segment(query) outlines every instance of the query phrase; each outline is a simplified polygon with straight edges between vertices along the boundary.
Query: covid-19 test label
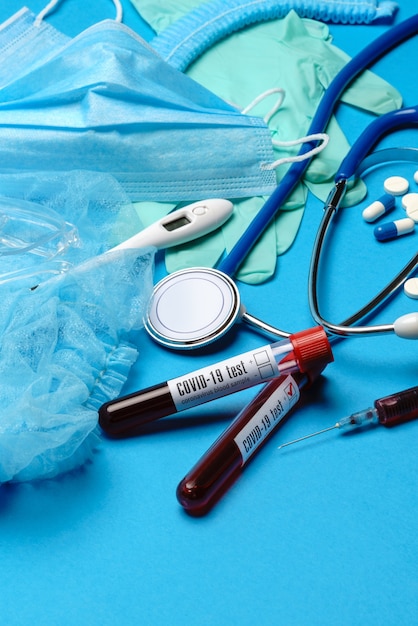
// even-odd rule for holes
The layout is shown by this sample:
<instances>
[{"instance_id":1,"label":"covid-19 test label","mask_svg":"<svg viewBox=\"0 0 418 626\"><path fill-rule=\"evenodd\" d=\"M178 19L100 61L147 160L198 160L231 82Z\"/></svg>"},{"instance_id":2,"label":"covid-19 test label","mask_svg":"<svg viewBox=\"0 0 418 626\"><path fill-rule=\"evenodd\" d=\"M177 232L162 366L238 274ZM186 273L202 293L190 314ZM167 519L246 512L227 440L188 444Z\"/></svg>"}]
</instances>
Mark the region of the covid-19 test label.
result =
<instances>
[{"instance_id":1,"label":"covid-19 test label","mask_svg":"<svg viewBox=\"0 0 418 626\"><path fill-rule=\"evenodd\" d=\"M212 400L259 383L266 382L279 374L279 369L270 344L221 362L213 366L206 367L189 374L167 381L172 398L177 410L182 410L186 408L198 405L207 400Z\"/></svg>"},{"instance_id":2,"label":"covid-19 test label","mask_svg":"<svg viewBox=\"0 0 418 626\"><path fill-rule=\"evenodd\" d=\"M258 447L297 402L300 396L300 391L298 386L293 377L289 375L271 395L268 400L254 415L251 419L235 438L234 440L240 451L244 464L255 451Z\"/></svg>"}]
</instances>

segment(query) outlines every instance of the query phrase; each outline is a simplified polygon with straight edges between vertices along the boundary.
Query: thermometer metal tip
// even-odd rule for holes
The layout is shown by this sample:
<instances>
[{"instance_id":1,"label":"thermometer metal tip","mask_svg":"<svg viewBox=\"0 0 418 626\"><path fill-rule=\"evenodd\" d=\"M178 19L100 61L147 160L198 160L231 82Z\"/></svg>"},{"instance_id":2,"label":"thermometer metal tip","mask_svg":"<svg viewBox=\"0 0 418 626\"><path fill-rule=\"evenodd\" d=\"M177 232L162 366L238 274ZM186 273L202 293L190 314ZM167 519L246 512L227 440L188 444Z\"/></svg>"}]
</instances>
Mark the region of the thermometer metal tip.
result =
<instances>
[{"instance_id":1,"label":"thermometer metal tip","mask_svg":"<svg viewBox=\"0 0 418 626\"><path fill-rule=\"evenodd\" d=\"M278 449L280 449L294 444L302 441L316 436L335 429L340 427L340 426L337 422L337 424L304 436L285 443L278 446Z\"/></svg>"}]
</instances>

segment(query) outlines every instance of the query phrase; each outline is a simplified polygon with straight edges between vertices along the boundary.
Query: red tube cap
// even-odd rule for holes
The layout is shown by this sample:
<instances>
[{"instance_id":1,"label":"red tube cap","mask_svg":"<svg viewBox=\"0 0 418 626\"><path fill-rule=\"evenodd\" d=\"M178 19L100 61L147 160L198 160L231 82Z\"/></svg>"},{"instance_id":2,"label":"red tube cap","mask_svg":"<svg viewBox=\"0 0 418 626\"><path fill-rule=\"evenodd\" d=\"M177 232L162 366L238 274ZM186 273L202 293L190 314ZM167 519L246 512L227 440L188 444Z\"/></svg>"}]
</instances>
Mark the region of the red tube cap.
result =
<instances>
[{"instance_id":1,"label":"red tube cap","mask_svg":"<svg viewBox=\"0 0 418 626\"><path fill-rule=\"evenodd\" d=\"M293 350L301 372L304 373L310 370L321 368L323 369L326 365L334 360L332 349L325 331L322 326L317 326L306 330L292 334L289 338L293 346Z\"/></svg>"}]
</instances>

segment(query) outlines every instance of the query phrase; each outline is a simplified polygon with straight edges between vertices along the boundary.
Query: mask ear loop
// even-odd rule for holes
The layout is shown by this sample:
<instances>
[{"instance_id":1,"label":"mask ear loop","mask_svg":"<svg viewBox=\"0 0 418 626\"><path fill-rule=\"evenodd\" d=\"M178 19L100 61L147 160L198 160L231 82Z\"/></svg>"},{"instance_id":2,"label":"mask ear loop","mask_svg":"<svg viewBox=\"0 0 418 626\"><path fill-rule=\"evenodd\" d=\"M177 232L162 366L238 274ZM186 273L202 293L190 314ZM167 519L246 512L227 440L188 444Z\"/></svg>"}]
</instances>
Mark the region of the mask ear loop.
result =
<instances>
[{"instance_id":1,"label":"mask ear loop","mask_svg":"<svg viewBox=\"0 0 418 626\"><path fill-rule=\"evenodd\" d=\"M41 23L48 14L52 12L54 8L58 5L61 0L51 0L38 14L35 20L34 24L36 27L40 27ZM116 9L115 21L122 22L123 14L122 4L120 0L112 0L113 3Z\"/></svg>"},{"instance_id":2,"label":"mask ear loop","mask_svg":"<svg viewBox=\"0 0 418 626\"><path fill-rule=\"evenodd\" d=\"M265 170L275 169L280 165L286 163L299 162L312 157L322 151L329 143L329 136L325 133L316 133L291 141L282 141L272 140L273 145L280 147L294 146L315 141L321 141L321 143L312 149L302 154L297 155L293 157L285 157L278 159L272 163L264 166Z\"/></svg>"},{"instance_id":3,"label":"mask ear loop","mask_svg":"<svg viewBox=\"0 0 418 626\"><path fill-rule=\"evenodd\" d=\"M274 105L272 109L268 112L264 118L265 123L268 124L273 116L280 108L285 98L286 93L283 88L277 87L268 90L262 93L258 96L248 105L241 111L242 114L246 114L254 108L258 104L268 97L273 94L280 94Z\"/></svg>"},{"instance_id":4,"label":"mask ear loop","mask_svg":"<svg viewBox=\"0 0 418 626\"><path fill-rule=\"evenodd\" d=\"M112 0L115 6L116 10L116 15L114 19L118 22L122 22L123 16L123 10L122 5L120 0Z\"/></svg>"},{"instance_id":5,"label":"mask ear loop","mask_svg":"<svg viewBox=\"0 0 418 626\"><path fill-rule=\"evenodd\" d=\"M275 169L279 166L285 163L299 162L312 157L322 151L327 145L329 141L329 136L325 133L314 133L294 140L284 141L272 140L273 145L277 147L291 147L315 141L320 141L321 143L312 149L302 154L291 157L285 157L278 159L272 163L263 166L263 169L270 170ZM273 88L264 92L258 96L240 112L246 114L264 99L273 94L278 93L279 97L271 110L263 118L267 126L271 119L281 106L285 98L286 93L283 88Z\"/></svg>"}]
</instances>

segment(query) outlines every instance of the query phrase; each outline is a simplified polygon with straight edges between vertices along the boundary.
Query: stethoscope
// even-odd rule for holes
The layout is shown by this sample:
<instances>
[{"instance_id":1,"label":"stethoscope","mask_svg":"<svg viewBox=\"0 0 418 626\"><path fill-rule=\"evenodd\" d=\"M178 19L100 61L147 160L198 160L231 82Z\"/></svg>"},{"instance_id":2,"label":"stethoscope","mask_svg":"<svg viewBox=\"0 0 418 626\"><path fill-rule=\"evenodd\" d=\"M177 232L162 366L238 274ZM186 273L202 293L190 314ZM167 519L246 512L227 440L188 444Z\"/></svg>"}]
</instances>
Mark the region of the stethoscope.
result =
<instances>
[{"instance_id":1,"label":"stethoscope","mask_svg":"<svg viewBox=\"0 0 418 626\"><path fill-rule=\"evenodd\" d=\"M144 320L145 328L152 338L166 347L182 350L204 347L224 336L237 321L245 322L268 336L288 337L290 333L267 324L247 312L241 301L239 291L232 277L241 263L258 238L301 179L311 161L307 160L293 162L281 182L228 255L222 260L216 269L199 267L182 270L173 273L157 283L151 296ZM401 272L378 294L360 310L339 325L333 324L324 319L319 312L317 292L318 275L322 250L333 218L341 204L349 180L360 175L379 160L380 154L368 156L371 149L383 136L399 127L418 124L418 110L416 106L392 112L382 116L371 123L354 144L343 161L335 178L335 186L329 197L314 246L309 279L309 303L313 317L333 336L360 336L377 333L394 332L399 336L407 338L418 338L418 312L403 317L392 324L376 326L355 326L361 319L370 314L388 298L418 266L418 255L414 256ZM316 134L325 130L336 103L345 87L360 73L377 59L402 41L418 31L418 14L383 34L352 59L336 76L324 94L310 127L309 134ZM298 154L305 154L312 147L305 143Z\"/></svg>"}]
</instances>

